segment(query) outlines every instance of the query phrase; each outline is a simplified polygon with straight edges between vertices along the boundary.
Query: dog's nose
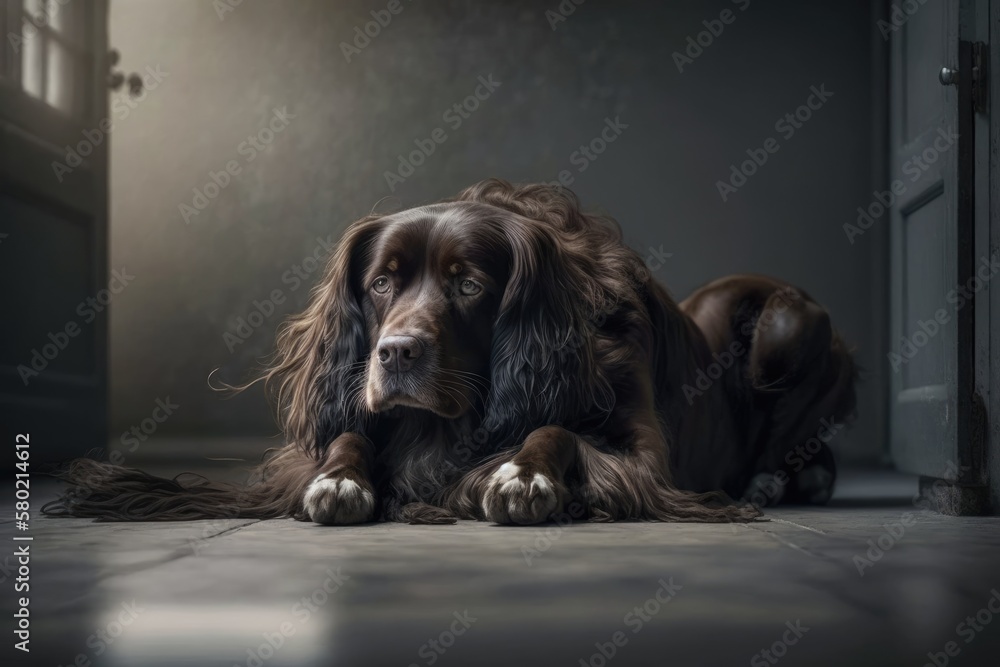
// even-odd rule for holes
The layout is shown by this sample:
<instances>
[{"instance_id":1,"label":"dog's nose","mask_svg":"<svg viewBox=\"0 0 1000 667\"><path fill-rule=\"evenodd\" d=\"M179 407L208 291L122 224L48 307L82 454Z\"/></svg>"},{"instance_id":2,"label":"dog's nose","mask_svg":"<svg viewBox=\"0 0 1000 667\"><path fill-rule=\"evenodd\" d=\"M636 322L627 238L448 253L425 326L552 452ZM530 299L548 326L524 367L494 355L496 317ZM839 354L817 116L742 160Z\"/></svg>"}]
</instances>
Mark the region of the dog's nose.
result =
<instances>
[{"instance_id":1,"label":"dog's nose","mask_svg":"<svg viewBox=\"0 0 1000 667\"><path fill-rule=\"evenodd\" d=\"M410 336L395 335L383 337L378 344L377 351L378 360L384 369L394 372L405 372L411 369L415 361L423 355L423 346L417 338Z\"/></svg>"}]
</instances>

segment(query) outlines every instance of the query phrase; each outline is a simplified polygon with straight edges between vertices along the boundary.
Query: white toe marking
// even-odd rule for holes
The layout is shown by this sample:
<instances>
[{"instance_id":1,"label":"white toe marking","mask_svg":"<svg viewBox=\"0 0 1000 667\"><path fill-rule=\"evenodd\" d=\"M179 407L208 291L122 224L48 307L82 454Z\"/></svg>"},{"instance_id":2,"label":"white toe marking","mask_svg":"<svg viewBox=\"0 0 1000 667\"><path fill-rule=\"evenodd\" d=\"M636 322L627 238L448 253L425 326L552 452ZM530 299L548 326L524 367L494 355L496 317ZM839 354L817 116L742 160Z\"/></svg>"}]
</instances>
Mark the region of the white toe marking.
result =
<instances>
[{"instance_id":1,"label":"white toe marking","mask_svg":"<svg viewBox=\"0 0 1000 667\"><path fill-rule=\"evenodd\" d=\"M497 483L507 482L518 476L521 469L518 465L509 462L504 464L493 474L494 482Z\"/></svg>"},{"instance_id":2,"label":"white toe marking","mask_svg":"<svg viewBox=\"0 0 1000 667\"><path fill-rule=\"evenodd\" d=\"M307 512L311 517L315 517L320 511L320 507L323 503L324 497L337 495L338 480L325 479L325 475L321 475L312 482L308 488L304 498L304 504Z\"/></svg>"},{"instance_id":3,"label":"white toe marking","mask_svg":"<svg viewBox=\"0 0 1000 667\"><path fill-rule=\"evenodd\" d=\"M536 487L541 495L555 495L554 489L551 483L547 477L537 472L533 477L531 483L531 487Z\"/></svg>"},{"instance_id":4,"label":"white toe marking","mask_svg":"<svg viewBox=\"0 0 1000 667\"><path fill-rule=\"evenodd\" d=\"M492 481L491 486L494 491L505 493L515 493L520 492L526 489L525 485L518 477L521 471L521 467L515 464L508 462L501 466L492 476Z\"/></svg>"},{"instance_id":5,"label":"white toe marking","mask_svg":"<svg viewBox=\"0 0 1000 667\"><path fill-rule=\"evenodd\" d=\"M339 494L343 497L351 497L359 494L363 492L362 487L352 480L348 479L344 479L340 481L339 488Z\"/></svg>"},{"instance_id":6,"label":"white toe marking","mask_svg":"<svg viewBox=\"0 0 1000 667\"><path fill-rule=\"evenodd\" d=\"M374 498L373 494L351 479L327 479L324 475L320 475L309 486L303 499L304 508L311 519L320 523L353 523L370 519L374 507Z\"/></svg>"},{"instance_id":7,"label":"white toe marking","mask_svg":"<svg viewBox=\"0 0 1000 667\"><path fill-rule=\"evenodd\" d=\"M507 463L500 467L491 477L484 500L486 517L491 520L503 523L513 522L522 523L532 523L545 520L558 506L558 498L553 482L544 474L534 473L529 481L521 479L522 467L512 463ZM529 503L528 498L535 496ZM496 500L501 500L499 507Z\"/></svg>"},{"instance_id":8,"label":"white toe marking","mask_svg":"<svg viewBox=\"0 0 1000 667\"><path fill-rule=\"evenodd\" d=\"M516 478L506 482L499 486L499 492L509 494L512 496L511 502L513 502L513 494L520 494L525 492L527 488L525 484L520 480Z\"/></svg>"}]
</instances>

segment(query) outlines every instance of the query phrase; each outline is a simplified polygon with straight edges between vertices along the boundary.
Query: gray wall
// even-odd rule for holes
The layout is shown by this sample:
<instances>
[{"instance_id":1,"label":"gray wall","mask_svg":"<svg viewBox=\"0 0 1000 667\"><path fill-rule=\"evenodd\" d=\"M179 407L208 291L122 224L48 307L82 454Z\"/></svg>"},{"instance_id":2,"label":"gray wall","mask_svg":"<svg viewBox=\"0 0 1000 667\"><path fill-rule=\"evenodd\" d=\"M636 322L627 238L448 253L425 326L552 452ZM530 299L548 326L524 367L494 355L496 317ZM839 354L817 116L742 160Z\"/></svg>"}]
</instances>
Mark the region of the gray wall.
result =
<instances>
[{"instance_id":1,"label":"gray wall","mask_svg":"<svg viewBox=\"0 0 1000 667\"><path fill-rule=\"evenodd\" d=\"M552 180L568 169L585 204L607 210L620 220L633 247L673 253L655 274L679 299L714 276L747 271L774 274L804 287L825 305L869 372L860 392L860 424L839 443L846 459L878 458L883 446L883 356L878 312L881 275L874 257L877 229L850 244L841 226L856 219L855 208L870 201L873 184L872 23L867 3L743 2L585 3L553 30L545 14L559 2L479 3L402 1L403 10L348 63L340 47L386 3L245 0L220 19L212 3L199 0L112 0L111 42L122 51L125 71L158 65L169 75L117 124L112 136L112 266L126 266L137 278L116 301L112 314L112 434L121 432L152 414L156 399L169 397L178 407L160 427L162 433L271 434L277 430L259 390L225 401L207 387L210 371L229 383L246 379L270 348L281 317L301 309L318 271L297 286L289 271L318 248L317 239L336 234L390 194L382 209L428 203L489 175L517 181ZM715 184L772 136L781 148L725 203ZM392 193L383 174L440 126L448 138ZM285 301L232 354L222 337L275 289ZM726 8L736 19L680 74L671 57ZM188 225L178 209L233 159L241 170ZM807 100L812 85L835 93L790 139L775 129L775 122ZM491 75L502 85L455 129L441 114L474 92L479 77ZM572 153L598 136L609 116L629 126L581 173ZM281 106L295 116L252 161L242 142L259 131Z\"/></svg>"}]
</instances>

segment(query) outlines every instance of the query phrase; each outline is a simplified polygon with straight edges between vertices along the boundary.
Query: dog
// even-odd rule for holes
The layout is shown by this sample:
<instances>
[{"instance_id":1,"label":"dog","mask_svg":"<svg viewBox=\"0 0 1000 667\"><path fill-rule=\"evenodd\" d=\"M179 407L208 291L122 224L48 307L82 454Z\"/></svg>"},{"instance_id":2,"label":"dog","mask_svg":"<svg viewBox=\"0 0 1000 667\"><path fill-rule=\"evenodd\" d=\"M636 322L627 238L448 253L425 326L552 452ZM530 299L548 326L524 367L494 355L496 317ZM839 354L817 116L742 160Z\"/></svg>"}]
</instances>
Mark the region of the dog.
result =
<instances>
[{"instance_id":1,"label":"dog","mask_svg":"<svg viewBox=\"0 0 1000 667\"><path fill-rule=\"evenodd\" d=\"M611 218L583 213L577 197L564 188L543 184L520 185L491 178L468 188L452 199L387 215L369 215L348 226L304 312L290 320L278 334L276 358L263 379L273 388L287 444L263 463L256 478L246 487L180 478L169 480L87 459L72 462L64 476L72 487L47 513L117 520L170 520L220 517L293 517L322 524L352 524L376 520L441 523L474 518L502 524L534 524L550 520L575 502L588 520L749 521L760 515L759 506L782 501L826 502L832 490L836 471L828 445L814 437L824 420L841 425L854 415L856 370L851 354L823 308L799 288L763 276L731 276L706 285L679 304L651 277L641 257L623 243L619 225ZM752 503L733 503L766 486L777 490ZM811 438L819 445L793 461L789 454Z\"/></svg>"}]
</instances>

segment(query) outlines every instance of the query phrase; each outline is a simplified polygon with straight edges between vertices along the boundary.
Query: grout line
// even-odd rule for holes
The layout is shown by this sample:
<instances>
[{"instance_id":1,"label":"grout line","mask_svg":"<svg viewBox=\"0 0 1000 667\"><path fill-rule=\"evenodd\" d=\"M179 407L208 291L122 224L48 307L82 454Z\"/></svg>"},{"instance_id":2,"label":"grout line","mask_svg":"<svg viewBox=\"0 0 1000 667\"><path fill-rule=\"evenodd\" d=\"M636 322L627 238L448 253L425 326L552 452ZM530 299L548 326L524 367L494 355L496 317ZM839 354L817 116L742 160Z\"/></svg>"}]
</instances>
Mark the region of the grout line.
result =
<instances>
[{"instance_id":1,"label":"grout line","mask_svg":"<svg viewBox=\"0 0 1000 667\"><path fill-rule=\"evenodd\" d=\"M223 530L217 533L201 538L206 541L214 539L243 529L261 522L263 519L251 519L249 522Z\"/></svg>"},{"instance_id":2,"label":"grout line","mask_svg":"<svg viewBox=\"0 0 1000 667\"><path fill-rule=\"evenodd\" d=\"M756 528L748 524L745 524L747 529L756 531L765 534L784 546L786 546L814 558L826 558L790 541L774 532Z\"/></svg>"},{"instance_id":3,"label":"grout line","mask_svg":"<svg viewBox=\"0 0 1000 667\"><path fill-rule=\"evenodd\" d=\"M773 521L776 522L790 525L820 534L826 535L827 533L825 531L815 528L784 519L772 517L768 517Z\"/></svg>"}]
</instances>

